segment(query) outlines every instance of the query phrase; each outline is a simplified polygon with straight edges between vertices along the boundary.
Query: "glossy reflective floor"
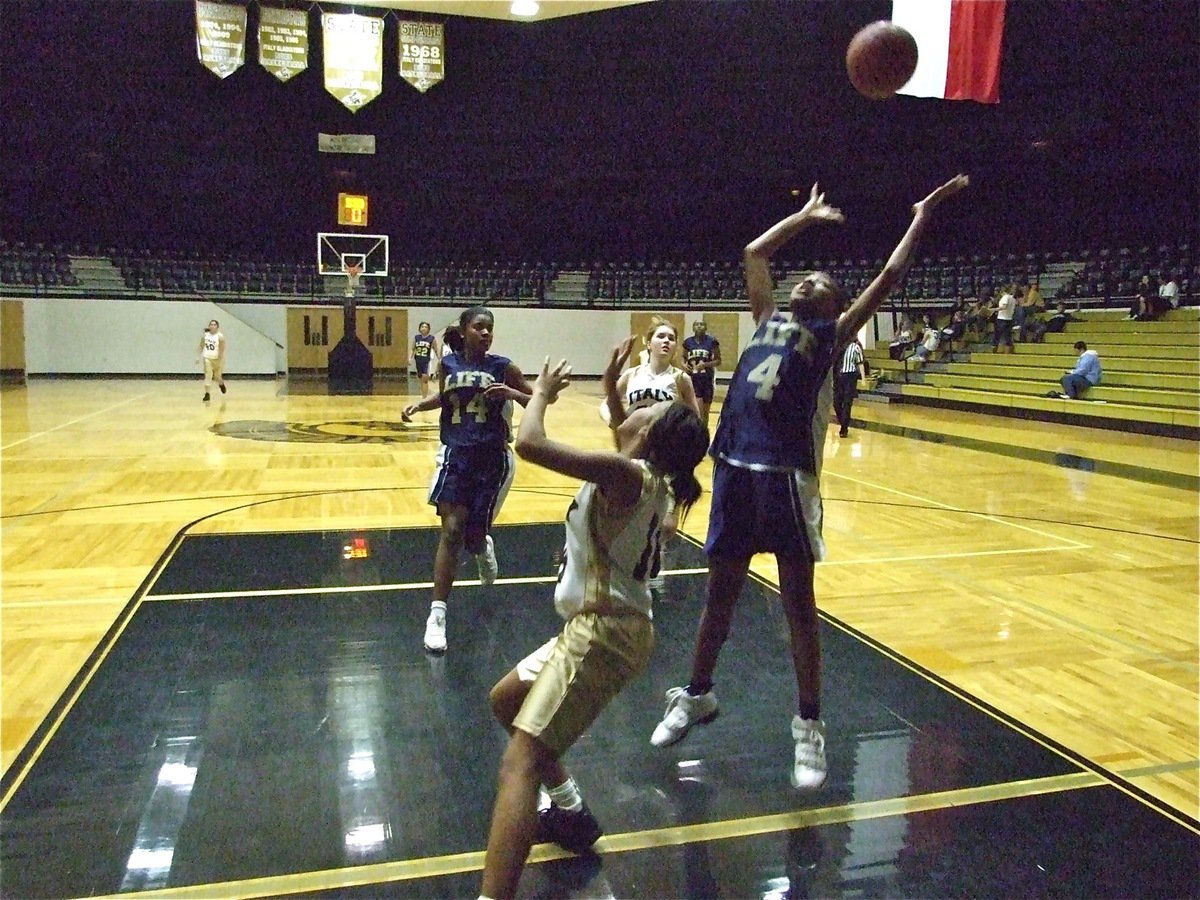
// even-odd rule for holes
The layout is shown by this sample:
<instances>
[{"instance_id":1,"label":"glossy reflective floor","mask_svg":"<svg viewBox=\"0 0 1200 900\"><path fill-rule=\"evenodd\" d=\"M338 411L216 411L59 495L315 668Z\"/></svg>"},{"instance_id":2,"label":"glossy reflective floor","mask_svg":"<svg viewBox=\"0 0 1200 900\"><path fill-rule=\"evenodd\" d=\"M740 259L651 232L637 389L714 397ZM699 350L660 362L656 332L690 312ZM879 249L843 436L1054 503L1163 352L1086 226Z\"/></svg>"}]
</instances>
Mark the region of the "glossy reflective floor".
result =
<instances>
[{"instance_id":1,"label":"glossy reflective floor","mask_svg":"<svg viewBox=\"0 0 1200 900\"><path fill-rule=\"evenodd\" d=\"M421 648L435 529L193 535L178 540L9 773L26 772L3 812L0 892L5 898L90 896L129 892L167 896L257 897L316 892L322 896L475 897L504 734L491 720L486 700L491 684L559 627L550 602L561 524L499 526L495 531L502 579L490 588L466 581L452 595L447 656L429 657ZM782 614L772 588L756 582L747 589L717 675L722 716L672 749L655 750L647 743L667 689L685 678L703 590L705 559L695 543L680 541L669 557L668 599L655 608L659 643L649 673L621 694L566 758L605 831L597 856L573 858L552 847L536 847L521 887L527 897L1081 896L1198 896L1200 849L1193 821L1135 787L983 705L832 617L823 621L830 778L821 791L799 794L788 785L793 681Z\"/></svg>"}]
</instances>

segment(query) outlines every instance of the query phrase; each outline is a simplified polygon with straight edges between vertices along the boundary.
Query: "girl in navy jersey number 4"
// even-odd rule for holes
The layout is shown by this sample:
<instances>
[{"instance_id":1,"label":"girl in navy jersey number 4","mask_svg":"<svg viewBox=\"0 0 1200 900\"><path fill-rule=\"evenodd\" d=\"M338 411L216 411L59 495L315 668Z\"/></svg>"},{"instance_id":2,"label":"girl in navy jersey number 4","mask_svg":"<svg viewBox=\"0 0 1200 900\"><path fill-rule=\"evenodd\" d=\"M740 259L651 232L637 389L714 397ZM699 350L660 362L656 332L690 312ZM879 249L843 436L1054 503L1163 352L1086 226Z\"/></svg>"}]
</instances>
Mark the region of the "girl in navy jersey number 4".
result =
<instances>
[{"instance_id":1,"label":"girl in navy jersey number 4","mask_svg":"<svg viewBox=\"0 0 1200 900\"><path fill-rule=\"evenodd\" d=\"M446 650L446 607L463 546L476 558L482 584L492 584L498 572L493 541L488 532L510 465L508 451L509 425L503 411L509 400L525 405L532 390L520 370L510 359L488 353L493 340L494 317L485 307L470 307L459 316L463 350L442 357L439 393L404 409L404 416L440 407L440 437L442 446L428 497L441 519L441 533L435 561L432 600L423 643L429 652L440 653Z\"/></svg>"},{"instance_id":2,"label":"girl in navy jersey number 4","mask_svg":"<svg viewBox=\"0 0 1200 900\"><path fill-rule=\"evenodd\" d=\"M718 713L712 678L752 558L757 553L774 553L778 566L781 604L787 617L799 704L790 726L795 744L791 781L796 788L818 788L826 779L825 733L820 708L821 676L819 633L814 591L814 564L823 558L819 475L831 401L833 362L905 274L935 207L967 186L967 177L958 175L912 206L913 220L882 271L853 303L834 279L824 272L811 272L792 289L788 314L776 312L769 262L774 251L811 224L842 222L842 211L827 204L815 184L805 207L774 225L745 248L744 259L748 295L757 330L739 360L729 387L710 453L714 458L712 506L705 550L709 558L708 591L696 641L690 683L668 690L665 714L650 739L659 748L680 741L694 725L711 721Z\"/></svg>"}]
</instances>

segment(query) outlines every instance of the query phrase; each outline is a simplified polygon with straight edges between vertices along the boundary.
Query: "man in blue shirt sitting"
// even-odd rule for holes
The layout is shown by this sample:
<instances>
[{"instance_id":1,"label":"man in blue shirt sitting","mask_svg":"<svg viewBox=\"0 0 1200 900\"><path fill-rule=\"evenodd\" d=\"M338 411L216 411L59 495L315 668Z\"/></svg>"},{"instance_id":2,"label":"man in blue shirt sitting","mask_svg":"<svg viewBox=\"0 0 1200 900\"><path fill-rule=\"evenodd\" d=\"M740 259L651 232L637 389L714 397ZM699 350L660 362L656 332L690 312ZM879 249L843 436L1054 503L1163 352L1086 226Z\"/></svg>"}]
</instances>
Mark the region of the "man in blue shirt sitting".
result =
<instances>
[{"instance_id":1,"label":"man in blue shirt sitting","mask_svg":"<svg viewBox=\"0 0 1200 900\"><path fill-rule=\"evenodd\" d=\"M1073 370L1061 377L1063 392L1060 396L1066 399L1079 399L1082 393L1091 387L1099 384L1101 380L1101 364L1097 352L1093 350L1088 350L1086 343L1078 340L1074 345L1074 349L1081 352Z\"/></svg>"}]
</instances>

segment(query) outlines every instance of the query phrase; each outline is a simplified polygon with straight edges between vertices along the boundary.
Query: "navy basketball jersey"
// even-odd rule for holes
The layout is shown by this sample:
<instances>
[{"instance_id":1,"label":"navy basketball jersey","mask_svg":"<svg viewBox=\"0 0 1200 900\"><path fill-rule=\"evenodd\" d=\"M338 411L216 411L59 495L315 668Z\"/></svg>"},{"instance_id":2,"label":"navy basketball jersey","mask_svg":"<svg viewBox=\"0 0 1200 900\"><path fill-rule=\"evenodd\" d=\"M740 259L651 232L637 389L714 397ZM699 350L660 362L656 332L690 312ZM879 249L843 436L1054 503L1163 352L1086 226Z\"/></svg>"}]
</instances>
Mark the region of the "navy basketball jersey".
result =
<instances>
[{"instance_id":1,"label":"navy basketball jersey","mask_svg":"<svg viewBox=\"0 0 1200 900\"><path fill-rule=\"evenodd\" d=\"M739 359L722 410L710 454L731 464L770 470L799 470L818 475L824 435L820 422L827 422L828 414L821 400L831 373L836 331L836 320L794 320L791 316L777 313L760 326Z\"/></svg>"},{"instance_id":2,"label":"navy basketball jersey","mask_svg":"<svg viewBox=\"0 0 1200 900\"><path fill-rule=\"evenodd\" d=\"M684 340L683 345L685 361L691 366L698 363L707 363L713 360L718 341L710 335L706 334L702 337L693 336ZM692 373L694 377L712 377L715 373L710 369L706 369L699 372Z\"/></svg>"},{"instance_id":3,"label":"navy basketball jersey","mask_svg":"<svg viewBox=\"0 0 1200 900\"><path fill-rule=\"evenodd\" d=\"M432 352L432 346L435 339L433 335L421 335L419 334L414 337L413 350L414 359L430 359Z\"/></svg>"},{"instance_id":4,"label":"navy basketball jersey","mask_svg":"<svg viewBox=\"0 0 1200 900\"><path fill-rule=\"evenodd\" d=\"M479 363L470 363L463 354L452 353L442 358L443 375L441 398L440 437L442 444L455 448L478 447L493 447L501 449L507 444L508 425L504 415L504 398L500 397L488 400L483 393L491 384L503 383L510 359L488 353Z\"/></svg>"}]
</instances>

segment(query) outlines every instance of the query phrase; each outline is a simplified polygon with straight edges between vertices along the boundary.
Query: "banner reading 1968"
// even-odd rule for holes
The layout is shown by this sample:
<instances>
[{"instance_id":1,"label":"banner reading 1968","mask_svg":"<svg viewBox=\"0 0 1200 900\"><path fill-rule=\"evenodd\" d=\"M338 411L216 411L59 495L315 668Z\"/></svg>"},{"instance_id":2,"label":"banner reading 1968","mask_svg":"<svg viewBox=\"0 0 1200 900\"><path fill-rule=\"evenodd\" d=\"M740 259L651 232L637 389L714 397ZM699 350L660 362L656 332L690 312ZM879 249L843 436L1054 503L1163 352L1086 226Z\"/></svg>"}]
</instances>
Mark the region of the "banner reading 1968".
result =
<instances>
[{"instance_id":1,"label":"banner reading 1968","mask_svg":"<svg viewBox=\"0 0 1200 900\"><path fill-rule=\"evenodd\" d=\"M196 35L198 56L203 65L223 80L241 67L245 60L246 8L242 6L196 0Z\"/></svg>"},{"instance_id":2,"label":"banner reading 1968","mask_svg":"<svg viewBox=\"0 0 1200 900\"><path fill-rule=\"evenodd\" d=\"M259 12L259 64L282 82L307 69L308 35L308 19L306 11L281 9L260 5Z\"/></svg>"},{"instance_id":3,"label":"banner reading 1968","mask_svg":"<svg viewBox=\"0 0 1200 900\"><path fill-rule=\"evenodd\" d=\"M380 94L382 89L382 42L384 27L384 19L353 14L338 14L324 13L322 17L324 40L324 73L326 90L354 113Z\"/></svg>"},{"instance_id":4,"label":"banner reading 1968","mask_svg":"<svg viewBox=\"0 0 1200 900\"><path fill-rule=\"evenodd\" d=\"M399 66L401 77L422 93L444 79L444 26L440 23L400 21L400 51Z\"/></svg>"}]
</instances>

